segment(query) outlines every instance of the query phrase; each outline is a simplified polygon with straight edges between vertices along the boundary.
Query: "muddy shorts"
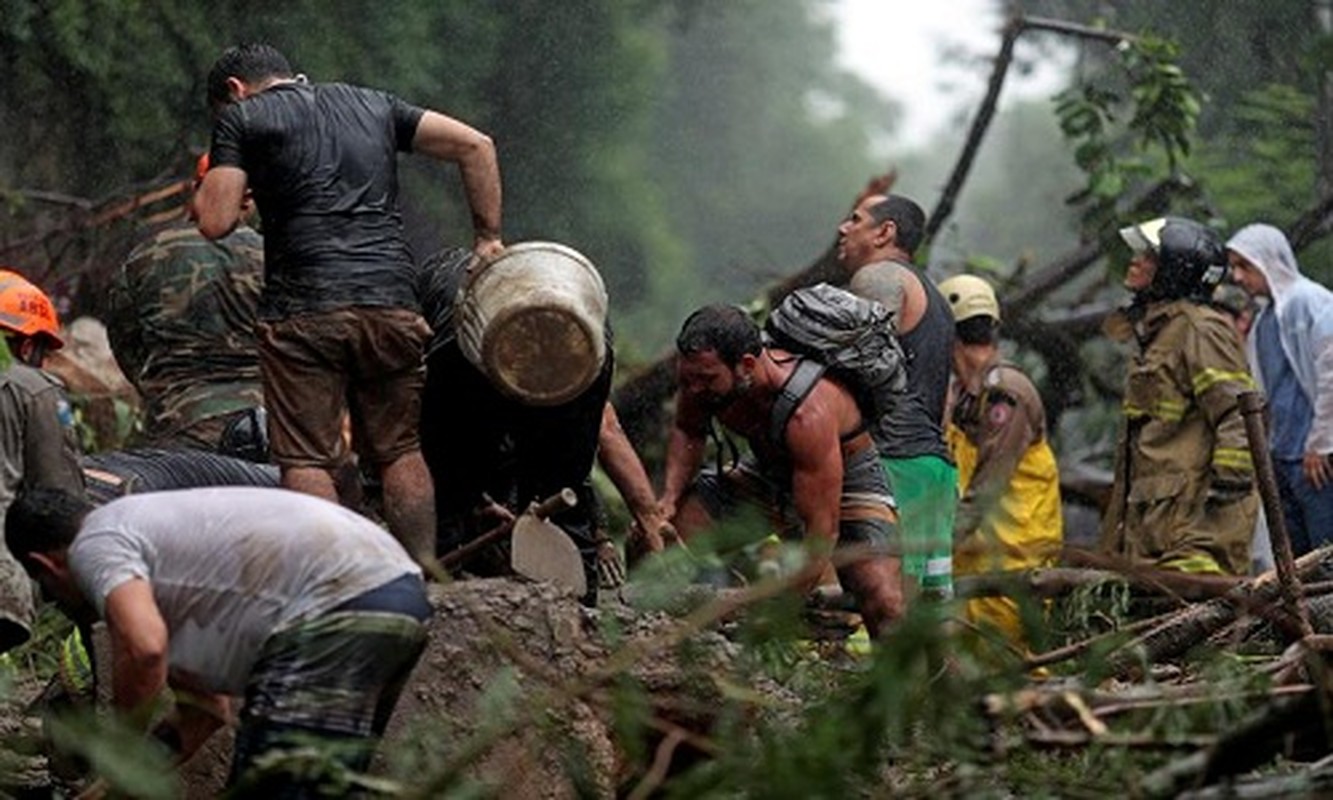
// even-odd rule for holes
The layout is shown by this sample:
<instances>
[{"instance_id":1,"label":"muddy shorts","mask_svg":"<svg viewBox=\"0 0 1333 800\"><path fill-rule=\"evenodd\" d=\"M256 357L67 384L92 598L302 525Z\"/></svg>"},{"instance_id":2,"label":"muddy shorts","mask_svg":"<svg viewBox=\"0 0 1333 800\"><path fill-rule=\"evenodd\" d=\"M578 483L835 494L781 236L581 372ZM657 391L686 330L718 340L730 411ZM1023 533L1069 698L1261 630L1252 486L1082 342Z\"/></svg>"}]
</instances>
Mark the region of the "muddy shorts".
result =
<instances>
[{"instance_id":1,"label":"muddy shorts","mask_svg":"<svg viewBox=\"0 0 1333 800\"><path fill-rule=\"evenodd\" d=\"M420 576L406 575L325 614L272 635L265 644L247 682L244 705L235 742L230 787L263 788L264 796L282 796L282 790L300 782L274 775L261 777L248 773L256 758L274 749L314 746L352 770L364 772L369 766L376 740L383 734L402 689L426 644L425 620L431 612Z\"/></svg>"},{"instance_id":2,"label":"muddy shorts","mask_svg":"<svg viewBox=\"0 0 1333 800\"><path fill-rule=\"evenodd\" d=\"M736 514L746 505L765 513L784 538L799 539L802 535L802 524L791 502L789 480L778 480L761 470L749 457L742 459L736 466L720 474L714 470L705 470L695 481L693 492L712 518L721 519ZM884 548L886 555L900 556L901 548L887 482L873 447L846 458L841 500L838 545L866 544Z\"/></svg>"},{"instance_id":3,"label":"muddy shorts","mask_svg":"<svg viewBox=\"0 0 1333 800\"><path fill-rule=\"evenodd\" d=\"M317 467L332 469L346 460L342 435L344 415L350 411L354 447L365 460L381 466L419 448L418 429L424 372L423 353L431 331L422 317L415 312L398 308L354 307L258 323L257 330L273 460L285 467Z\"/></svg>"}]
</instances>

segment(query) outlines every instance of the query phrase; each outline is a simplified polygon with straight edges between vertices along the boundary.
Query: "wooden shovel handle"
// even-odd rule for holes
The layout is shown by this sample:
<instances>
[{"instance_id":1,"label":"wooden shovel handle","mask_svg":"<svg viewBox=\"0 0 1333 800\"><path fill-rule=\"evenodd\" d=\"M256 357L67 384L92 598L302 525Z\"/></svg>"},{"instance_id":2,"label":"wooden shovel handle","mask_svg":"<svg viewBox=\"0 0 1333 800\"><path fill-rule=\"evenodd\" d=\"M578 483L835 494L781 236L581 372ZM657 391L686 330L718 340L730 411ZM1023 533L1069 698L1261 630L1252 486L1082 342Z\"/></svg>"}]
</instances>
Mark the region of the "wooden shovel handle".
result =
<instances>
[{"instance_id":1,"label":"wooden shovel handle","mask_svg":"<svg viewBox=\"0 0 1333 800\"><path fill-rule=\"evenodd\" d=\"M440 559L440 565L446 569L451 569L484 548L502 539L510 534L518 518L506 521L483 533L476 538L452 550ZM571 489L566 487L547 498L530 505L527 513L544 520L557 513L575 507L578 501L577 494Z\"/></svg>"},{"instance_id":2,"label":"wooden shovel handle","mask_svg":"<svg viewBox=\"0 0 1333 800\"><path fill-rule=\"evenodd\" d=\"M554 494L539 502L535 502L529 506L528 513L540 519L545 520L558 513L574 508L578 502L577 494L573 489L565 487Z\"/></svg>"}]
</instances>

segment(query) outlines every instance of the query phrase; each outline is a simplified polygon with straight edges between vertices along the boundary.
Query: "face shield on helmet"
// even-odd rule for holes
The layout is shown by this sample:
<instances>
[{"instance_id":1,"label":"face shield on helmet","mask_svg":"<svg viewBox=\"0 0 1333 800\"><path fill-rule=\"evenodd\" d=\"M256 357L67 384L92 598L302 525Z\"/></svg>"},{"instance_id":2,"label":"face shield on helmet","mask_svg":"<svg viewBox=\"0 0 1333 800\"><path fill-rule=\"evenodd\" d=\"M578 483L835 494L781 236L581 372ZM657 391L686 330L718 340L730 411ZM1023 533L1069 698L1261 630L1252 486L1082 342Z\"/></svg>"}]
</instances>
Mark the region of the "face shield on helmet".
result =
<instances>
[{"instance_id":1,"label":"face shield on helmet","mask_svg":"<svg viewBox=\"0 0 1333 800\"><path fill-rule=\"evenodd\" d=\"M0 268L0 329L28 337L43 336L47 349L54 350L63 346L63 340L59 334L59 322L52 302L43 291L14 271Z\"/></svg>"},{"instance_id":2,"label":"face shield on helmet","mask_svg":"<svg viewBox=\"0 0 1333 800\"><path fill-rule=\"evenodd\" d=\"M972 275L957 275L940 283L938 288L948 302L956 322L961 322L979 316L985 316L1000 321L1000 307L993 289L985 279Z\"/></svg>"},{"instance_id":3,"label":"face shield on helmet","mask_svg":"<svg viewBox=\"0 0 1333 800\"><path fill-rule=\"evenodd\" d=\"M1225 248L1219 236L1209 228L1195 221L1177 217L1165 217L1122 228L1119 233L1123 240L1137 253L1151 253L1156 259L1156 272L1150 285L1137 293L1146 299L1208 299L1226 275L1227 261Z\"/></svg>"}]
</instances>

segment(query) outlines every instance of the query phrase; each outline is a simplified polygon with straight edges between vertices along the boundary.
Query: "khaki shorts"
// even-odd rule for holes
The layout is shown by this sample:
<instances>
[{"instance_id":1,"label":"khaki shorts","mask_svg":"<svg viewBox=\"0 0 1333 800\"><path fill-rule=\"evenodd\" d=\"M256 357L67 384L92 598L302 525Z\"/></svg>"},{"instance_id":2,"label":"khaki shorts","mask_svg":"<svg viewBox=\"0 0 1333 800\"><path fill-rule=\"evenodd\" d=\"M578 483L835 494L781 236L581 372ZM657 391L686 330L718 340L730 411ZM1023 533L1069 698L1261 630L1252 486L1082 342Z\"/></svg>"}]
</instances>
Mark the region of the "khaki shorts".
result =
<instances>
[{"instance_id":1,"label":"khaki shorts","mask_svg":"<svg viewBox=\"0 0 1333 800\"><path fill-rule=\"evenodd\" d=\"M256 325L273 460L283 467L335 468L347 458L342 436L344 416L350 412L354 448L363 459L383 466L419 448L418 429L424 372L423 351L431 330L419 314L402 308L356 307L296 316Z\"/></svg>"}]
</instances>

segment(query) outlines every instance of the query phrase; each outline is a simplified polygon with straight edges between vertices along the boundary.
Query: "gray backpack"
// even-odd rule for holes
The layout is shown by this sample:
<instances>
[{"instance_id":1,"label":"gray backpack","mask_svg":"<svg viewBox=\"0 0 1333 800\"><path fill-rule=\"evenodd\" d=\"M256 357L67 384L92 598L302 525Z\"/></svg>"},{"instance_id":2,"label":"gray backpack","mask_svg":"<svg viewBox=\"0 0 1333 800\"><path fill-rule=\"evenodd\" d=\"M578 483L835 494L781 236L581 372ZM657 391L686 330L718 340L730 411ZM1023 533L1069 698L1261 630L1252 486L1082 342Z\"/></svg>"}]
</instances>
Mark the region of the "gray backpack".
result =
<instances>
[{"instance_id":1,"label":"gray backpack","mask_svg":"<svg viewBox=\"0 0 1333 800\"><path fill-rule=\"evenodd\" d=\"M880 304L825 283L792 291L770 314L764 332L768 344L818 362L826 374L840 382L855 396L870 431L877 441L889 433L881 428L907 388L906 358L896 335L892 312ZM791 414L810 389L809 385L800 385L783 392L774 411L773 424L775 435L780 437ZM789 395L794 402L783 402Z\"/></svg>"}]
</instances>

